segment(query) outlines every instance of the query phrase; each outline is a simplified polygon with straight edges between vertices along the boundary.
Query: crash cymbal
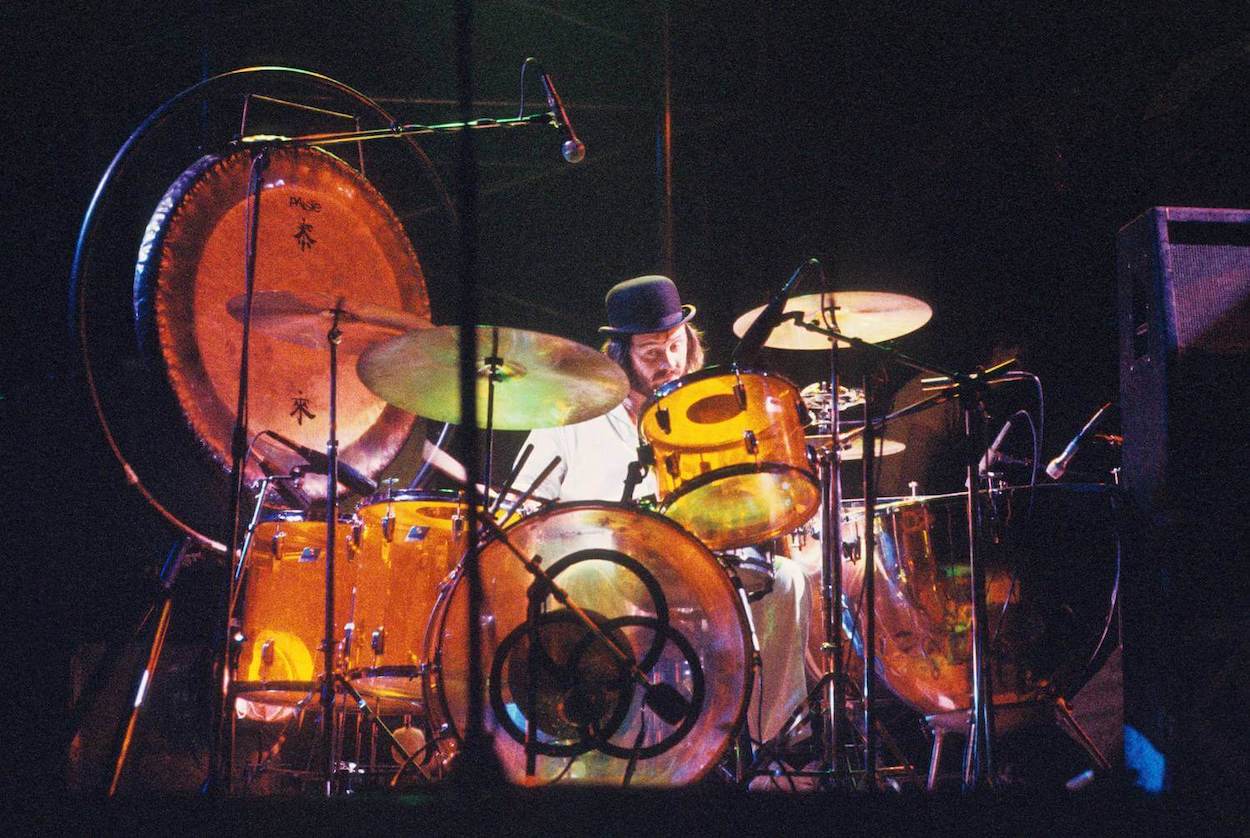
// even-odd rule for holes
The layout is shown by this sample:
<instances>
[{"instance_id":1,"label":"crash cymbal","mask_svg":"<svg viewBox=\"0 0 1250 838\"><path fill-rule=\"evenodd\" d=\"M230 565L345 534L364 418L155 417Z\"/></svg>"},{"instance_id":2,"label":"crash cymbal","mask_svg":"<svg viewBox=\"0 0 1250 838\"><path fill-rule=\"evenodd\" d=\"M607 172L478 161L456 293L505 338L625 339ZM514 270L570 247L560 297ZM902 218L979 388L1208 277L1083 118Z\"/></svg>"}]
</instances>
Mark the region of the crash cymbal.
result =
<instances>
[{"instance_id":1,"label":"crash cymbal","mask_svg":"<svg viewBox=\"0 0 1250 838\"><path fill-rule=\"evenodd\" d=\"M594 349L564 338L537 332L501 327L477 326L477 424L485 427L487 415L488 355L500 359L496 379L493 427L500 430L523 430L577 423L605 413L624 401L630 385L620 366ZM356 367L360 378L370 390L390 403L421 416L452 423L461 423L458 365L459 326L443 326L417 330L382 342L363 352Z\"/></svg>"},{"instance_id":2,"label":"crash cymbal","mask_svg":"<svg viewBox=\"0 0 1250 838\"><path fill-rule=\"evenodd\" d=\"M825 325L822 309L822 300L833 297L836 318L836 331L844 335L875 343L905 335L925 324L932 316L932 308L922 301L902 294L870 291L843 291L831 295L813 294L792 298L785 306L783 317L789 317L791 313L801 313L803 322L816 325ZM822 350L830 348L831 339L822 334L807 330L789 318L774 329L764 345L773 348L808 350ZM733 325L735 335L742 337L765 306L761 306L747 312L736 319ZM850 344L841 341L838 346L845 347Z\"/></svg>"},{"instance_id":3,"label":"crash cymbal","mask_svg":"<svg viewBox=\"0 0 1250 838\"><path fill-rule=\"evenodd\" d=\"M327 334L332 324L334 310L338 307L341 338L338 351L346 355L357 355L373 344L401 335L408 331L429 326L421 318L409 312L344 297L337 298L327 292L257 291L253 296L251 325L258 331L281 340L316 349L327 349ZM246 295L241 294L229 298L226 307L231 316L241 322Z\"/></svg>"},{"instance_id":4,"label":"crash cymbal","mask_svg":"<svg viewBox=\"0 0 1250 838\"><path fill-rule=\"evenodd\" d=\"M862 435L856 434L848 439L844 434L841 446L841 460L861 460L863 455ZM874 440L874 449L877 456L888 456L903 451L906 447L904 443L886 438ZM830 434L815 434L806 436L807 443L818 447L824 447L829 445L831 438Z\"/></svg>"}]
</instances>

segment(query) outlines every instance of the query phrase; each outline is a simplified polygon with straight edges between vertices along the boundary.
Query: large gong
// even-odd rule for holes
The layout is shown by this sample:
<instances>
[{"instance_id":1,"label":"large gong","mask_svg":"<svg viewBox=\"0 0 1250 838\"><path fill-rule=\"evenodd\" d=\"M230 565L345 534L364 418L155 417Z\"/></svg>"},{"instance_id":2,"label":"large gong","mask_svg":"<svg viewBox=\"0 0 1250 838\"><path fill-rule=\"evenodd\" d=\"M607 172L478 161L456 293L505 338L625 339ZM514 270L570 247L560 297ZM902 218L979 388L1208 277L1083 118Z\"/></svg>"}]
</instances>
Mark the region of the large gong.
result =
<instances>
[{"instance_id":1,"label":"large gong","mask_svg":"<svg viewBox=\"0 0 1250 838\"><path fill-rule=\"evenodd\" d=\"M139 339L146 354L161 366L186 424L212 459L228 469L239 382L242 325L227 310L227 302L243 293L249 213L248 185L254 163L253 151L244 148L229 154L204 156L172 183L147 224L135 272L134 303ZM302 298L332 300L404 311L429 324L429 303L420 262L396 215L366 178L338 157L318 148L278 148L268 152L260 194L255 273L256 293L290 292ZM297 343L256 328L251 333L247 434L249 442L268 429L320 451L328 433L329 352L314 340ZM338 436L342 460L374 477L395 457L416 419L372 394L351 372L350 358L340 358ZM264 437L254 443L256 456L283 472L303 461ZM304 487L312 496L324 496L324 480L307 479ZM255 456L246 467L247 480L263 476Z\"/></svg>"}]
</instances>

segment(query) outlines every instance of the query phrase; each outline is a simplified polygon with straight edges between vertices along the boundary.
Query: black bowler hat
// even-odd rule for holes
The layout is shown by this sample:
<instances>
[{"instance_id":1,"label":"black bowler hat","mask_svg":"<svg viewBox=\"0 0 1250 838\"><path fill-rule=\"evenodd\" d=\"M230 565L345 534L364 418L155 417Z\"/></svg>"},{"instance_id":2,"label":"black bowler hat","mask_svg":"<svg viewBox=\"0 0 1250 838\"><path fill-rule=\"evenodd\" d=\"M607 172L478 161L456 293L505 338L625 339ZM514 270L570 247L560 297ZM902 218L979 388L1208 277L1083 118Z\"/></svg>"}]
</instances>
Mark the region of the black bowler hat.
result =
<instances>
[{"instance_id":1,"label":"black bowler hat","mask_svg":"<svg viewBox=\"0 0 1250 838\"><path fill-rule=\"evenodd\" d=\"M682 305L676 285L667 277L659 275L645 275L626 280L612 287L604 298L609 325L600 327L599 331L605 333L627 335L666 331L691 319L697 311L693 305Z\"/></svg>"}]
</instances>

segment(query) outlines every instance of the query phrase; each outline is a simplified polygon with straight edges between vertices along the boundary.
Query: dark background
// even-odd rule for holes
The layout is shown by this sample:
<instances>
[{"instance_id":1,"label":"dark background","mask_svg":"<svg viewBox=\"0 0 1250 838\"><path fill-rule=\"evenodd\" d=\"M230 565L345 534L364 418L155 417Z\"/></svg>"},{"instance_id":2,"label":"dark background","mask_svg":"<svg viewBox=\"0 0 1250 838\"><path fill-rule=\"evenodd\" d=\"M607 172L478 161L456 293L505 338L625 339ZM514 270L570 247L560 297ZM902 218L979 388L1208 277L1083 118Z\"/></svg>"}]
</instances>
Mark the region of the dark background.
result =
<instances>
[{"instance_id":1,"label":"dark background","mask_svg":"<svg viewBox=\"0 0 1250 838\"><path fill-rule=\"evenodd\" d=\"M1047 396L1047 460L1100 402L1117 397L1114 249L1116 230L1150 205L1249 206L1250 37L1240 4L1200 14L1184 3L939 3L673 3L670 16L676 281L699 310L713 360L724 360L734 345L731 321L766 298L808 256L824 259L839 287L909 293L933 305L933 320L897 345L937 364L965 367L984 361L995 341L1020 344L1025 365L1042 376ZM9 526L2 553L25 653L37 666L24 695L34 713L54 721L67 700L70 655L77 644L115 637L138 619L147 581L175 535L124 481L90 410L67 314L74 242L96 185L121 144L158 105L203 78L237 67L268 64L315 70L356 88L405 121L434 122L457 117L454 28L450 3L204 2L12 4L6 15L6 274L0 400ZM662 268L656 141L663 77L664 3L500 2L476 4L472 63L481 116L515 114L520 62L538 55L554 76L589 154L576 168L559 160L559 135L540 129L480 134L479 277L485 320L596 343L604 291L618 280ZM425 266L436 323L456 319L455 230L433 208L428 178L414 166L375 183L406 220ZM131 177L165 186L201 152L190 138L169 143L137 162ZM187 575L174 634L201 637L215 573L200 566ZM770 350L760 362L802 385L821 378L821 359ZM117 219L103 248L132 255L152 205L137 202L130 217ZM438 137L421 142L449 189L455 191L456 141ZM128 275L98 280L124 307ZM527 89L531 109L543 106L533 78ZM513 433L499 441L505 454L520 445Z\"/></svg>"}]
</instances>

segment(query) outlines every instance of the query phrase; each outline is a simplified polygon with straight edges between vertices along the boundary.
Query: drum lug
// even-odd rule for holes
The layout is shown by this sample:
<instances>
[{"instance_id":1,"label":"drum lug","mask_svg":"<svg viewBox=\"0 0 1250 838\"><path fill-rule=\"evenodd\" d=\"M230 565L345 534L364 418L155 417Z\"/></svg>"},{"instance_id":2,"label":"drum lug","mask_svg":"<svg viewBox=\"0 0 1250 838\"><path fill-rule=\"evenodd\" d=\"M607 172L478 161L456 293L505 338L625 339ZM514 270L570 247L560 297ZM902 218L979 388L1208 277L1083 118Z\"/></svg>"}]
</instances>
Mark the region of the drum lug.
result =
<instances>
[{"instance_id":1,"label":"drum lug","mask_svg":"<svg viewBox=\"0 0 1250 838\"><path fill-rule=\"evenodd\" d=\"M805 427L811 423L812 419L811 414L803 400L800 397L795 404L796 410L800 426Z\"/></svg>"},{"instance_id":2,"label":"drum lug","mask_svg":"<svg viewBox=\"0 0 1250 838\"><path fill-rule=\"evenodd\" d=\"M280 551L282 539L286 537L286 533L280 528L275 530L271 540L270 549L274 560L280 559Z\"/></svg>"},{"instance_id":3,"label":"drum lug","mask_svg":"<svg viewBox=\"0 0 1250 838\"><path fill-rule=\"evenodd\" d=\"M396 518L392 511L388 509L387 513L381 520L381 526L383 539L389 543L393 541L394 527Z\"/></svg>"},{"instance_id":4,"label":"drum lug","mask_svg":"<svg viewBox=\"0 0 1250 838\"><path fill-rule=\"evenodd\" d=\"M261 661L266 666L272 666L275 659L275 654L274 647L275 641L271 639L262 644L261 650Z\"/></svg>"},{"instance_id":5,"label":"drum lug","mask_svg":"<svg viewBox=\"0 0 1250 838\"><path fill-rule=\"evenodd\" d=\"M747 452L752 455L758 454L758 440L755 434L752 430L749 429L743 432L743 438Z\"/></svg>"},{"instance_id":6,"label":"drum lug","mask_svg":"<svg viewBox=\"0 0 1250 838\"><path fill-rule=\"evenodd\" d=\"M384 627L380 627L371 633L370 646L373 652L378 655L384 654L385 650L385 631Z\"/></svg>"},{"instance_id":7,"label":"drum lug","mask_svg":"<svg viewBox=\"0 0 1250 838\"><path fill-rule=\"evenodd\" d=\"M350 658L351 654L352 642L354 634L355 628L354 622L349 622L344 625L343 634L343 654L345 658Z\"/></svg>"},{"instance_id":8,"label":"drum lug","mask_svg":"<svg viewBox=\"0 0 1250 838\"><path fill-rule=\"evenodd\" d=\"M861 559L860 541L857 537L854 541L847 541L843 543L843 551L845 560L855 564Z\"/></svg>"},{"instance_id":9,"label":"drum lug","mask_svg":"<svg viewBox=\"0 0 1250 838\"><path fill-rule=\"evenodd\" d=\"M734 385L734 392L740 407L740 411L746 411L748 406L748 401L745 387L740 380Z\"/></svg>"},{"instance_id":10,"label":"drum lug","mask_svg":"<svg viewBox=\"0 0 1250 838\"><path fill-rule=\"evenodd\" d=\"M661 407L656 410L656 420L662 431L666 434L671 434L671 423L669 411L665 408Z\"/></svg>"},{"instance_id":11,"label":"drum lug","mask_svg":"<svg viewBox=\"0 0 1250 838\"><path fill-rule=\"evenodd\" d=\"M459 507L452 515L450 520L452 527L453 539L457 539L463 536L467 528L466 523L466 518Z\"/></svg>"},{"instance_id":12,"label":"drum lug","mask_svg":"<svg viewBox=\"0 0 1250 838\"><path fill-rule=\"evenodd\" d=\"M678 477L680 473L680 468L679 457L677 453L672 453L665 456L664 460L666 469L669 474L674 477Z\"/></svg>"}]
</instances>

